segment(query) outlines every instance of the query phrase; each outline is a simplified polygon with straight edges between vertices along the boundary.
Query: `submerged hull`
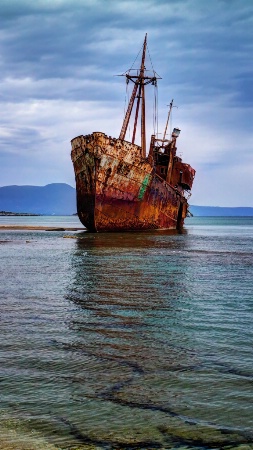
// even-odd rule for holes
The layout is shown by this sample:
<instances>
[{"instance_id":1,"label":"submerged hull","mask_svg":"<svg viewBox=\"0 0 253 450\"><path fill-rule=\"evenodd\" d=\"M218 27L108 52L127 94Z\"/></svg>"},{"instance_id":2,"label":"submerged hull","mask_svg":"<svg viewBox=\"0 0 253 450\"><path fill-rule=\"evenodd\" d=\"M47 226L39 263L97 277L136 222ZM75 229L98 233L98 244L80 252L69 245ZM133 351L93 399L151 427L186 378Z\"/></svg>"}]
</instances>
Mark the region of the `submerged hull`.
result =
<instances>
[{"instance_id":1,"label":"submerged hull","mask_svg":"<svg viewBox=\"0 0 253 450\"><path fill-rule=\"evenodd\" d=\"M91 232L110 231L119 231L165 229L181 229L187 213L187 201L182 192L171 185L163 179L156 173L153 162L150 158L143 158L141 154L141 147L124 140L108 137L104 133L96 132L89 135L76 137L71 141L72 147L71 156L75 172L77 196L77 210L80 221Z\"/></svg>"}]
</instances>

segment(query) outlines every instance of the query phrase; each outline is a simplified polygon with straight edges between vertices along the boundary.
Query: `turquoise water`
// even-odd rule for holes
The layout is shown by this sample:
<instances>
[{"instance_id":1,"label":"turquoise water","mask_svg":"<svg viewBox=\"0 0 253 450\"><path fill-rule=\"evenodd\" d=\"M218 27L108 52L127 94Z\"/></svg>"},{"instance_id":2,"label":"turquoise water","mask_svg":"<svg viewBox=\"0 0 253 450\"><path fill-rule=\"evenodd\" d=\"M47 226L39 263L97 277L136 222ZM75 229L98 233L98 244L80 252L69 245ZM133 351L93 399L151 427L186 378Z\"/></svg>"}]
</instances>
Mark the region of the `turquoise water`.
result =
<instances>
[{"instance_id":1,"label":"turquoise water","mask_svg":"<svg viewBox=\"0 0 253 450\"><path fill-rule=\"evenodd\" d=\"M253 411L252 392L253 370L253 218L194 218L187 219L184 232L180 235L171 232L91 234L84 232L0 231L1 277L0 293L1 309L0 334L1 338L0 369L1 403L0 416L0 448L31 449L35 448L92 449L253 449ZM38 224L56 226L80 226L77 218L41 218ZM21 218L30 224L31 218Z\"/></svg>"},{"instance_id":2,"label":"turquoise water","mask_svg":"<svg viewBox=\"0 0 253 450\"><path fill-rule=\"evenodd\" d=\"M32 226L36 226L61 227L83 227L77 216L71 216L0 216L0 226L7 225L16 225L23 226L21 225Z\"/></svg>"}]
</instances>

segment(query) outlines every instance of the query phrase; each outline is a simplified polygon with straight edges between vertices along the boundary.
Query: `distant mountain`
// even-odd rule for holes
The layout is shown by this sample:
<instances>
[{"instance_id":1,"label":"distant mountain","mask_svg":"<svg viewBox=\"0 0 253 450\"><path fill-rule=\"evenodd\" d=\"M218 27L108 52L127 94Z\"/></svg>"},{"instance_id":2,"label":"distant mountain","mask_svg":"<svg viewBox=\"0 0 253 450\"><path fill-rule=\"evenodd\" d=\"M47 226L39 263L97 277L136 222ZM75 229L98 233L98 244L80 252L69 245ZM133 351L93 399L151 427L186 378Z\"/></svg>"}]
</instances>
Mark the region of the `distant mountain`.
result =
<instances>
[{"instance_id":1,"label":"distant mountain","mask_svg":"<svg viewBox=\"0 0 253 450\"><path fill-rule=\"evenodd\" d=\"M68 184L62 183L54 183L43 186L20 186L14 185L10 186L0 187L0 211L10 211L14 213L26 213L52 215L71 215L76 213L76 190ZM190 212L195 216L253 216L253 208L247 207L222 207L204 206L190 205Z\"/></svg>"},{"instance_id":2,"label":"distant mountain","mask_svg":"<svg viewBox=\"0 0 253 450\"><path fill-rule=\"evenodd\" d=\"M0 187L0 211L8 211L20 213L23 212L27 213L51 215L71 215L76 213L76 190L68 184L60 183L55 183L44 186L20 186L14 185L10 186Z\"/></svg>"},{"instance_id":3,"label":"distant mountain","mask_svg":"<svg viewBox=\"0 0 253 450\"><path fill-rule=\"evenodd\" d=\"M190 205L190 211L193 215L194 216L253 216L253 208L251 207L224 207L204 206Z\"/></svg>"}]
</instances>

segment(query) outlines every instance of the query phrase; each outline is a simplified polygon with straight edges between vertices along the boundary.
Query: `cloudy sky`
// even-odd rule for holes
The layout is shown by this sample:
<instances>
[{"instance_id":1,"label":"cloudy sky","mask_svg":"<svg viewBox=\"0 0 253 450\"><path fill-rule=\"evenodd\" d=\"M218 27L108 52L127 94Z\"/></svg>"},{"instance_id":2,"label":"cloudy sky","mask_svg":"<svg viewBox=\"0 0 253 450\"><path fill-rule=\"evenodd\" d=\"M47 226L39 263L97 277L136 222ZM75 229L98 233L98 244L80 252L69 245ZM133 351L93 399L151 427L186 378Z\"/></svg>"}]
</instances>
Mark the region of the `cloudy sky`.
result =
<instances>
[{"instance_id":1,"label":"cloudy sky","mask_svg":"<svg viewBox=\"0 0 253 450\"><path fill-rule=\"evenodd\" d=\"M148 46L154 68L162 78L159 83L159 133L163 132L169 102L174 98L172 124L182 130L178 143L178 153L197 170L191 205L253 206L253 0L0 0L0 185L43 185L55 182L63 182L75 185L70 153L70 140L77 135L98 131L117 137L120 132L125 105L126 87L124 78L115 76L130 68L142 45L145 33L148 32ZM153 91L151 87L149 103L151 107ZM153 124L151 111L148 123Z\"/></svg>"}]
</instances>

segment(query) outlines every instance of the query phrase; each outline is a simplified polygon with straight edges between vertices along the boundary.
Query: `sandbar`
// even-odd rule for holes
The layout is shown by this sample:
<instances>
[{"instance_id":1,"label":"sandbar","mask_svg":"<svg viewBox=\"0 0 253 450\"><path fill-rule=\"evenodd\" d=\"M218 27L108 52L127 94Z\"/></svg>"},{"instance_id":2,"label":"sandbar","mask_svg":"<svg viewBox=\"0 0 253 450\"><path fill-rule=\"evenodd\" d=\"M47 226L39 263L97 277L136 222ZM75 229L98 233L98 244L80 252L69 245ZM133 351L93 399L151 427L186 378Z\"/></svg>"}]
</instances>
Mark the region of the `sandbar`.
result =
<instances>
[{"instance_id":1,"label":"sandbar","mask_svg":"<svg viewBox=\"0 0 253 450\"><path fill-rule=\"evenodd\" d=\"M70 227L52 227L48 226L26 225L11 225L5 224L7 225L0 225L0 231L3 230L32 230L51 231L84 231L87 230L83 227L84 228Z\"/></svg>"}]
</instances>

